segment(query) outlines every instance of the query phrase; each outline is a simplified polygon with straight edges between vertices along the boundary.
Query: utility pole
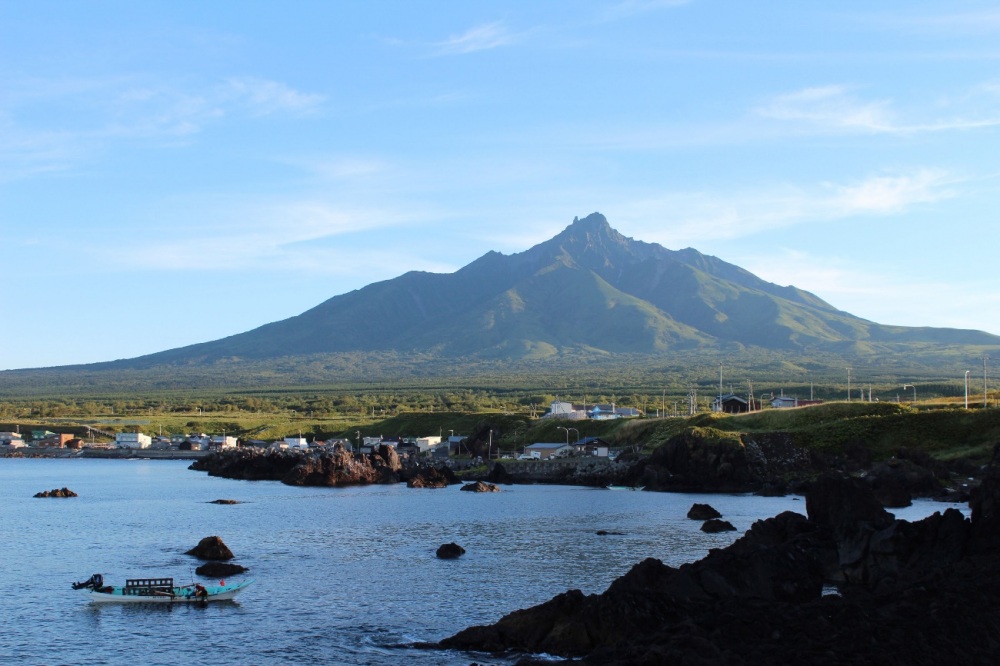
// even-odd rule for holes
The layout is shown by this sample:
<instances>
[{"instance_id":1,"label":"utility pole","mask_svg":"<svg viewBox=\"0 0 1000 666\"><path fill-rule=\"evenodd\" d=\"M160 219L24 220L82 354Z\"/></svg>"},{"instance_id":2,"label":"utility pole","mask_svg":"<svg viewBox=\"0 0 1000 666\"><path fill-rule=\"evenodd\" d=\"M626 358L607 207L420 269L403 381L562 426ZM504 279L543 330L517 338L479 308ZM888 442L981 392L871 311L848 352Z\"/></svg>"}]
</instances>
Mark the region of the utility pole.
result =
<instances>
[{"instance_id":1,"label":"utility pole","mask_svg":"<svg viewBox=\"0 0 1000 666\"><path fill-rule=\"evenodd\" d=\"M849 403L851 399L851 368L847 368L847 399Z\"/></svg>"},{"instance_id":2,"label":"utility pole","mask_svg":"<svg viewBox=\"0 0 1000 666\"><path fill-rule=\"evenodd\" d=\"M988 405L987 398L988 400L987 383L987 360L991 358L987 354L982 357L983 362L984 376L984 409L986 409Z\"/></svg>"},{"instance_id":3,"label":"utility pole","mask_svg":"<svg viewBox=\"0 0 1000 666\"><path fill-rule=\"evenodd\" d=\"M719 367L720 367L719 378L719 394L718 411L722 413L722 402L723 380L723 364L724 363L720 362Z\"/></svg>"}]
</instances>

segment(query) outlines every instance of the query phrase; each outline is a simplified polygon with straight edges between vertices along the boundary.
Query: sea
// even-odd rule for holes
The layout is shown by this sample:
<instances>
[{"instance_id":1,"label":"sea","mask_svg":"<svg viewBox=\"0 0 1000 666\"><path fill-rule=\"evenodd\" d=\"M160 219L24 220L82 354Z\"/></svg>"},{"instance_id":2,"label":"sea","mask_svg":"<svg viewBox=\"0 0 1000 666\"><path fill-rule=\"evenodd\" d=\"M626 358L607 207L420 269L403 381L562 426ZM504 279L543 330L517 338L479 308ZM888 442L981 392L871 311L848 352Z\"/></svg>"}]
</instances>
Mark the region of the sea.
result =
<instances>
[{"instance_id":1,"label":"sea","mask_svg":"<svg viewBox=\"0 0 1000 666\"><path fill-rule=\"evenodd\" d=\"M338 488L293 487L271 481L236 481L189 470L187 460L0 459L0 664L266 664L425 665L511 664L518 658L419 648L473 625L493 623L509 612L543 602L571 588L598 594L637 562L651 556L676 567L733 542L756 521L787 510L805 514L805 499L796 496L698 495L544 485L503 486L500 493L462 493L457 485L444 489L407 489L404 484ZM126 578L173 577L177 583L208 580L193 574L200 561L184 553L206 536L220 536L248 572L226 581L255 580L235 601L197 605L95 605L70 585L101 572L107 584L123 584ZM686 514L695 502L712 504L738 531L706 535ZM912 521L955 505L919 501L896 515ZM434 553L441 544L453 542L467 550L458 560L441 560ZM34 493L66 486L78 494L76 498L35 498ZM216 499L235 499L239 504L213 504Z\"/></svg>"}]
</instances>

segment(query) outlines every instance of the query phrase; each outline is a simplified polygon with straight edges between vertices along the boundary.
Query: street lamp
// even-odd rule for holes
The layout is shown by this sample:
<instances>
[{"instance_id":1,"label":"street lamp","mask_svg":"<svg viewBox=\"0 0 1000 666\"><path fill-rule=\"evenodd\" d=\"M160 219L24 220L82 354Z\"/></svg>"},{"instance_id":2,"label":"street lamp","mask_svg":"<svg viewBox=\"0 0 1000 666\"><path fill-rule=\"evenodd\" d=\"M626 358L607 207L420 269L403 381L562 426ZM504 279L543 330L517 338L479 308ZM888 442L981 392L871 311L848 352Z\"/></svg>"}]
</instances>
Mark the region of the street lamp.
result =
<instances>
[{"instance_id":1,"label":"street lamp","mask_svg":"<svg viewBox=\"0 0 1000 666\"><path fill-rule=\"evenodd\" d=\"M576 442L579 442L580 436L578 429L574 428L568 428L567 431L567 437L570 430L576 432Z\"/></svg>"},{"instance_id":2,"label":"street lamp","mask_svg":"<svg viewBox=\"0 0 1000 666\"><path fill-rule=\"evenodd\" d=\"M970 371L966 369L965 374L965 398L964 403L965 409L968 409L968 386Z\"/></svg>"},{"instance_id":3,"label":"street lamp","mask_svg":"<svg viewBox=\"0 0 1000 666\"><path fill-rule=\"evenodd\" d=\"M570 428L559 426L556 428L564 430L566 433L566 444L569 445L569 432Z\"/></svg>"},{"instance_id":4,"label":"street lamp","mask_svg":"<svg viewBox=\"0 0 1000 666\"><path fill-rule=\"evenodd\" d=\"M915 407L917 399L917 394L915 385L904 384L903 387L904 390L908 388L912 388L913 390L913 403Z\"/></svg>"},{"instance_id":5,"label":"street lamp","mask_svg":"<svg viewBox=\"0 0 1000 666\"><path fill-rule=\"evenodd\" d=\"M358 448L358 452L360 452L361 448L361 435L360 431L356 431L356 435L358 444L357 443Z\"/></svg>"}]
</instances>

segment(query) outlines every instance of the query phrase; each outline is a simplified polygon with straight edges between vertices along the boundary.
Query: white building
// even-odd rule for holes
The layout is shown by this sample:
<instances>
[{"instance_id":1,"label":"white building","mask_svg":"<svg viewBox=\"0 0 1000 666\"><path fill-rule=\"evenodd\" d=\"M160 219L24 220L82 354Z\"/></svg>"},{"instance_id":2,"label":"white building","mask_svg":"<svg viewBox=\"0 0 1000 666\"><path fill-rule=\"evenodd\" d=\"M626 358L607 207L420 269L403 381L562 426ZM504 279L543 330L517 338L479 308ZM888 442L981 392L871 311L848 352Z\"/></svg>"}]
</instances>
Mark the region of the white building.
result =
<instances>
[{"instance_id":1,"label":"white building","mask_svg":"<svg viewBox=\"0 0 1000 666\"><path fill-rule=\"evenodd\" d=\"M439 446L442 441L442 437L438 436L430 436L426 437L422 437L416 438L415 443L420 453L424 453Z\"/></svg>"},{"instance_id":2,"label":"white building","mask_svg":"<svg viewBox=\"0 0 1000 666\"><path fill-rule=\"evenodd\" d=\"M300 436L298 437L287 437L282 440L287 445L286 448L291 449L299 449L303 450L308 448L308 443L306 439Z\"/></svg>"},{"instance_id":3,"label":"white building","mask_svg":"<svg viewBox=\"0 0 1000 666\"><path fill-rule=\"evenodd\" d=\"M131 433L117 433L115 440L115 444L116 448L142 449L150 448L152 443L152 437L142 433L135 432Z\"/></svg>"},{"instance_id":4,"label":"white building","mask_svg":"<svg viewBox=\"0 0 1000 666\"><path fill-rule=\"evenodd\" d=\"M562 401L555 401L551 403L550 410L543 418L554 418L570 420L584 420L588 417L585 409L571 403Z\"/></svg>"},{"instance_id":5,"label":"white building","mask_svg":"<svg viewBox=\"0 0 1000 666\"><path fill-rule=\"evenodd\" d=\"M233 449L237 447L237 439L235 436L221 435L213 435L211 438L210 448L212 448L220 450Z\"/></svg>"}]
</instances>

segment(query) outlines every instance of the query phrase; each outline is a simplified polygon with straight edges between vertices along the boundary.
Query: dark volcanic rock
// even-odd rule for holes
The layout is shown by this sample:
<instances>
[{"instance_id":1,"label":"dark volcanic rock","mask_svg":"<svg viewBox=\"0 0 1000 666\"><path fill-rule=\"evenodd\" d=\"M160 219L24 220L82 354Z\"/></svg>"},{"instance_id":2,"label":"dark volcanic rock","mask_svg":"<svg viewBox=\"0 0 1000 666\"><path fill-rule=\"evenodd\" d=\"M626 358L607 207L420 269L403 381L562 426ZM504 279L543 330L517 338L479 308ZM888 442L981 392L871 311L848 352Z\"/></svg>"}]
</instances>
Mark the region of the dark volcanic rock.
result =
<instances>
[{"instance_id":1,"label":"dark volcanic rock","mask_svg":"<svg viewBox=\"0 0 1000 666\"><path fill-rule=\"evenodd\" d=\"M973 493L970 505L972 512L972 535L974 539L972 546L973 551L979 553L993 553L1000 552L1000 443L994 446L993 461L981 484Z\"/></svg>"},{"instance_id":2,"label":"dark volcanic rock","mask_svg":"<svg viewBox=\"0 0 1000 666\"><path fill-rule=\"evenodd\" d=\"M722 514L708 504L694 503L686 515L689 519L705 521L710 519L721 518Z\"/></svg>"},{"instance_id":3,"label":"dark volcanic rock","mask_svg":"<svg viewBox=\"0 0 1000 666\"><path fill-rule=\"evenodd\" d=\"M674 436L654 451L647 459L632 466L625 479L625 485L644 486L646 490L685 492L749 492L761 486L765 480L748 455L746 447L730 434L708 428L690 428L684 432Z\"/></svg>"},{"instance_id":4,"label":"dark volcanic rock","mask_svg":"<svg viewBox=\"0 0 1000 666\"><path fill-rule=\"evenodd\" d=\"M736 531L736 528L730 522L717 519L709 519L704 522L700 529L704 532L709 533L716 533L728 531Z\"/></svg>"},{"instance_id":5,"label":"dark volcanic rock","mask_svg":"<svg viewBox=\"0 0 1000 666\"><path fill-rule=\"evenodd\" d=\"M438 645L463 650L520 651L581 658L584 665L715 664L751 664L938 663L942 662L993 663L1000 650L1000 495L1000 469L994 464L975 496L971 522L953 508L913 523L897 520L884 511L866 482L847 478L824 478L813 483L806 504L810 518L789 512L758 522L729 548L711 550L704 559L675 569L651 558L641 562L597 596L571 590L533 608L513 612L492 625L467 628ZM841 595L821 596L823 585L839 582Z\"/></svg>"},{"instance_id":6,"label":"dark volcanic rock","mask_svg":"<svg viewBox=\"0 0 1000 666\"><path fill-rule=\"evenodd\" d=\"M933 496L941 493L942 489L934 471L907 459L893 458L888 461L874 465L868 472L866 479L870 484L875 495L884 506L891 508L899 508L909 506L914 495L923 496Z\"/></svg>"},{"instance_id":7,"label":"dark volcanic rock","mask_svg":"<svg viewBox=\"0 0 1000 666\"><path fill-rule=\"evenodd\" d=\"M465 549L456 543L452 542L453 543L444 544L439 547L436 552L436 557L443 559L455 559L466 553Z\"/></svg>"},{"instance_id":8,"label":"dark volcanic rock","mask_svg":"<svg viewBox=\"0 0 1000 666\"><path fill-rule=\"evenodd\" d=\"M240 565L226 562L211 561L204 564L195 569L195 573L202 576L214 578L222 578L246 572L247 568Z\"/></svg>"},{"instance_id":9,"label":"dark volcanic rock","mask_svg":"<svg viewBox=\"0 0 1000 666\"><path fill-rule=\"evenodd\" d=\"M398 482L401 465L395 448L385 445L380 445L379 450L367 455L355 455L342 447L337 447L331 452L314 453L306 455L305 459L289 471L281 480L288 485L309 486L335 486Z\"/></svg>"},{"instance_id":10,"label":"dark volcanic rock","mask_svg":"<svg viewBox=\"0 0 1000 666\"><path fill-rule=\"evenodd\" d=\"M230 499L217 499L210 502L209 503L221 505L233 505L241 503L236 500Z\"/></svg>"},{"instance_id":11,"label":"dark volcanic rock","mask_svg":"<svg viewBox=\"0 0 1000 666\"><path fill-rule=\"evenodd\" d=\"M461 491L478 492L500 492L501 489L497 486L491 483L486 483L482 481L476 481L476 482L464 485L460 489Z\"/></svg>"},{"instance_id":12,"label":"dark volcanic rock","mask_svg":"<svg viewBox=\"0 0 1000 666\"><path fill-rule=\"evenodd\" d=\"M382 444L378 451L367 455L351 453L340 445L329 451L312 452L266 451L250 448L214 453L193 463L189 469L207 471L210 475L245 480L279 480L289 485L308 486L335 486L398 482L400 478L401 464L394 448Z\"/></svg>"},{"instance_id":13,"label":"dark volcanic rock","mask_svg":"<svg viewBox=\"0 0 1000 666\"><path fill-rule=\"evenodd\" d=\"M407 481L407 487L412 488L444 488L451 484L456 484L461 482L449 467L443 465L439 467L422 468L417 471L416 474Z\"/></svg>"},{"instance_id":14,"label":"dark volcanic rock","mask_svg":"<svg viewBox=\"0 0 1000 666\"><path fill-rule=\"evenodd\" d=\"M40 492L35 494L34 497L39 498L49 498L47 497L60 498L76 497L79 495L71 490L65 487L61 488Z\"/></svg>"},{"instance_id":15,"label":"dark volcanic rock","mask_svg":"<svg viewBox=\"0 0 1000 666\"><path fill-rule=\"evenodd\" d=\"M488 482L496 484L496 483L509 485L514 483L515 479L513 475L509 473L502 463L498 462L493 465L493 466L486 478Z\"/></svg>"},{"instance_id":16,"label":"dark volcanic rock","mask_svg":"<svg viewBox=\"0 0 1000 666\"><path fill-rule=\"evenodd\" d=\"M223 561L232 559L234 555L219 536L210 536L201 539L197 546L186 552L186 554L191 555L203 560L218 560Z\"/></svg>"}]
</instances>

